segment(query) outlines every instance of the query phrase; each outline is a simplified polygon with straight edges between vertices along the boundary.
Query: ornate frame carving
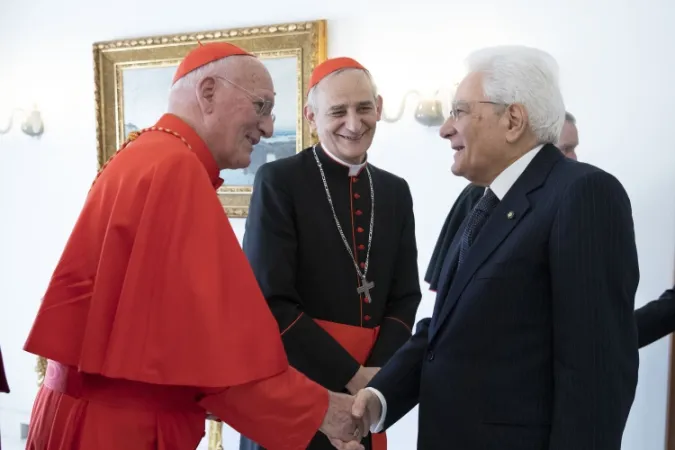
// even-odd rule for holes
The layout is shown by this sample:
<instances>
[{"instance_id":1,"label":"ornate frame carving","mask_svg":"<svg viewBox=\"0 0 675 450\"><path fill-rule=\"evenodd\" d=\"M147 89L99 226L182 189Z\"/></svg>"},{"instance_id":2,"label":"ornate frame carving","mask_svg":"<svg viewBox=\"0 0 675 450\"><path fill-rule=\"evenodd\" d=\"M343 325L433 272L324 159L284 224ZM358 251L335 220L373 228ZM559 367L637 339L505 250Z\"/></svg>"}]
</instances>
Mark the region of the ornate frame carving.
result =
<instances>
[{"instance_id":1,"label":"ornate frame carving","mask_svg":"<svg viewBox=\"0 0 675 450\"><path fill-rule=\"evenodd\" d=\"M313 21L207 31L163 36L154 36L95 43L93 47L96 107L98 162L100 168L125 141L125 128L123 99L122 70L132 68L163 67L177 65L184 56L200 42L231 42L257 55L262 59L297 56L297 96L296 153L313 143L308 124L303 120L302 110L311 72L316 65L327 58L326 20ZM229 218L247 218L252 187L248 185L224 185L217 192Z\"/></svg>"}]
</instances>

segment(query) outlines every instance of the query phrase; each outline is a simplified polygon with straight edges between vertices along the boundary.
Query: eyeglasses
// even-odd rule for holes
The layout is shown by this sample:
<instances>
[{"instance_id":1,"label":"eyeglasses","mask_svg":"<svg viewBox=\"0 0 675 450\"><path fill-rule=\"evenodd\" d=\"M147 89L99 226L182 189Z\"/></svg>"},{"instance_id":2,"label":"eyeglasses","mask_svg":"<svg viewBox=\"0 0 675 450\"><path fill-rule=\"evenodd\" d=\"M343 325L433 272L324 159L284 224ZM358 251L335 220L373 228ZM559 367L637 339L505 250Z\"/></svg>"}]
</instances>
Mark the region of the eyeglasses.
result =
<instances>
[{"instance_id":1,"label":"eyeglasses","mask_svg":"<svg viewBox=\"0 0 675 450\"><path fill-rule=\"evenodd\" d=\"M507 104L503 103L488 101L463 101L459 102L453 102L450 110L449 117L454 120L458 119L460 114L469 112L468 109L470 104L488 104L500 106L508 106Z\"/></svg>"},{"instance_id":2,"label":"eyeglasses","mask_svg":"<svg viewBox=\"0 0 675 450\"><path fill-rule=\"evenodd\" d=\"M274 103L271 101L258 96L246 89L233 82L227 78L222 76L216 76L214 77L227 82L236 88L242 91L252 98L252 102L254 106L256 113L259 117L271 117L273 122L275 121L275 115L271 113L274 106Z\"/></svg>"}]
</instances>

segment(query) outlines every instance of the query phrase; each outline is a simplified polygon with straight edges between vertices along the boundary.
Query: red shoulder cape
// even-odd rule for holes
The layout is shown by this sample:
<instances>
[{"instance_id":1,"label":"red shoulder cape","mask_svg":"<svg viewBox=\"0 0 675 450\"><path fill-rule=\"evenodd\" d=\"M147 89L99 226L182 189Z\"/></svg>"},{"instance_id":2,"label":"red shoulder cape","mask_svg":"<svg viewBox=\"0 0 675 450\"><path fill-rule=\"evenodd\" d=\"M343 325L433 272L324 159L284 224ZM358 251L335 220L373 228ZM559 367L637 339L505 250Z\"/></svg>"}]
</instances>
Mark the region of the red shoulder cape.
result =
<instances>
[{"instance_id":1,"label":"red shoulder cape","mask_svg":"<svg viewBox=\"0 0 675 450\"><path fill-rule=\"evenodd\" d=\"M175 116L165 115L156 125L179 133L185 140L163 131L147 131L116 155L102 171L91 190L50 282L24 349L29 352L76 367L85 372L157 384L215 387L233 386L270 377L286 370L288 365L278 328L214 190L222 184L216 164L204 143L190 127Z\"/></svg>"}]
</instances>

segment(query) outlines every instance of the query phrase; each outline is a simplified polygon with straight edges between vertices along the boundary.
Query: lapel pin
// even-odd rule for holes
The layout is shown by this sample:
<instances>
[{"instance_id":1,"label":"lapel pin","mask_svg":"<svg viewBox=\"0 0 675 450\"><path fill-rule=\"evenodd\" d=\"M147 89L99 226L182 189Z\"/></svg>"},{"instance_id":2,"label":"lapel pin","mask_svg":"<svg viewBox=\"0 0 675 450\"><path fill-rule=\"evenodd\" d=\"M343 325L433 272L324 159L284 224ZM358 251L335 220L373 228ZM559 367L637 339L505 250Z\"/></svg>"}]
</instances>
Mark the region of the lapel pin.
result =
<instances>
[{"instance_id":1,"label":"lapel pin","mask_svg":"<svg viewBox=\"0 0 675 450\"><path fill-rule=\"evenodd\" d=\"M513 211L509 211L507 214L507 217L509 220L514 218L515 215Z\"/></svg>"}]
</instances>

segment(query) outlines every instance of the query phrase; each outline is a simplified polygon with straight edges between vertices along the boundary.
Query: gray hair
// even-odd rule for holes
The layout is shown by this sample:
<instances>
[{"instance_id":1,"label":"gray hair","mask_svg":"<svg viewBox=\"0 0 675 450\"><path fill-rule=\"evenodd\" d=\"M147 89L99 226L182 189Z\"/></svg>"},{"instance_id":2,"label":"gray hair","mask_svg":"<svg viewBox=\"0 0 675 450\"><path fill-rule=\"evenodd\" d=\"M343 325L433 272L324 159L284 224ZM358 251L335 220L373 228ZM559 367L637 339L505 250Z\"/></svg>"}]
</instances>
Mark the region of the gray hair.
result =
<instances>
[{"instance_id":1,"label":"gray hair","mask_svg":"<svg viewBox=\"0 0 675 450\"><path fill-rule=\"evenodd\" d=\"M322 82L327 78L342 72L349 70L358 70L364 72L372 87L373 99L376 99L378 95L377 87L374 81L372 76L369 71L357 68L346 68L344 69L339 69L333 72L326 77L320 82L311 88L308 93L306 105L315 112L317 107L317 88L319 88Z\"/></svg>"},{"instance_id":2,"label":"gray hair","mask_svg":"<svg viewBox=\"0 0 675 450\"><path fill-rule=\"evenodd\" d=\"M558 66L554 58L543 50L521 46L498 46L479 50L470 54L466 61L469 71L481 73L484 77L483 82L484 94L492 102L508 105L518 103L523 105L527 112L531 129L540 144L557 142L563 127L565 115L565 109L558 78Z\"/></svg>"}]
</instances>

